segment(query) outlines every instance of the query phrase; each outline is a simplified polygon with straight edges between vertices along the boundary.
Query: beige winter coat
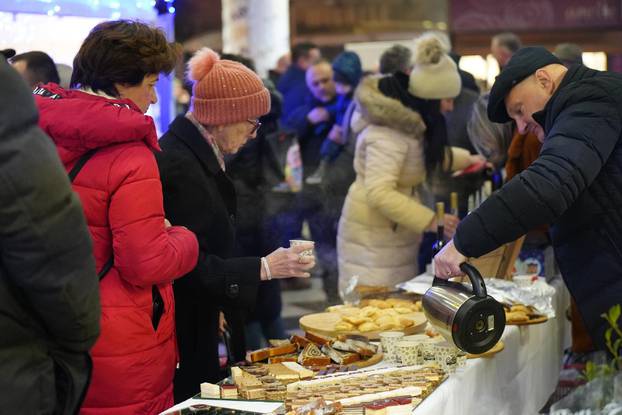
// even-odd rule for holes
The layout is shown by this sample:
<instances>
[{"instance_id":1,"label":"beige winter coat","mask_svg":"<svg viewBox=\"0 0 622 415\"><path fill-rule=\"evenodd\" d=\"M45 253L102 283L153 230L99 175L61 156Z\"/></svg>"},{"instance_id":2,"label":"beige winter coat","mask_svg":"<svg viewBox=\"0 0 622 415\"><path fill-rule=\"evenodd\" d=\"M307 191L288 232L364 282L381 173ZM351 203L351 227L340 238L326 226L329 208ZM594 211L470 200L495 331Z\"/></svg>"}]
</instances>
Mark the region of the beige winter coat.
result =
<instances>
[{"instance_id":1,"label":"beige winter coat","mask_svg":"<svg viewBox=\"0 0 622 415\"><path fill-rule=\"evenodd\" d=\"M356 93L359 115L353 118L353 131L359 130L353 168L358 176L349 189L340 220L338 234L339 285L341 291L347 285L350 278L357 274L360 284L393 286L417 275L418 266L417 259L421 234L433 220L434 212L419 201L418 188L426 178L423 147L425 125L420 114L404 106L397 100L386 97L378 90L378 78L369 77L363 80ZM467 150L452 148L453 170L467 167L469 154Z\"/></svg>"}]
</instances>

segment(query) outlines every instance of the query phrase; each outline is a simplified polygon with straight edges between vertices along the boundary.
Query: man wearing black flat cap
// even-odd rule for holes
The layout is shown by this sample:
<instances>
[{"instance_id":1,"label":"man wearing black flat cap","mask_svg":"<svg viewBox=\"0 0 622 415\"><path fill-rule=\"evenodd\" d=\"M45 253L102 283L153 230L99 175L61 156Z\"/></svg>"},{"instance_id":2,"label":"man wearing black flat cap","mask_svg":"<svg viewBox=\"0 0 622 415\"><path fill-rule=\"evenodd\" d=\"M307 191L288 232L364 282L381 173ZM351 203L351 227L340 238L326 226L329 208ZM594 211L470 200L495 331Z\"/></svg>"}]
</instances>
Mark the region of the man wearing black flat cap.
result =
<instances>
[{"instance_id":1,"label":"man wearing black flat cap","mask_svg":"<svg viewBox=\"0 0 622 415\"><path fill-rule=\"evenodd\" d=\"M491 91L487 114L492 121L500 123L513 119L521 133L532 132L544 143L539 157L525 170L511 180L462 221L453 240L434 258L437 276L445 278L462 274L458 265L468 257L478 257L521 236L538 225L551 224L551 235L557 261L565 281L578 306L584 321L596 346L605 350L604 332L608 324L600 315L622 300L622 75L590 69L582 65L563 66L560 60L542 47L525 47L515 54L497 77Z\"/></svg>"}]
</instances>

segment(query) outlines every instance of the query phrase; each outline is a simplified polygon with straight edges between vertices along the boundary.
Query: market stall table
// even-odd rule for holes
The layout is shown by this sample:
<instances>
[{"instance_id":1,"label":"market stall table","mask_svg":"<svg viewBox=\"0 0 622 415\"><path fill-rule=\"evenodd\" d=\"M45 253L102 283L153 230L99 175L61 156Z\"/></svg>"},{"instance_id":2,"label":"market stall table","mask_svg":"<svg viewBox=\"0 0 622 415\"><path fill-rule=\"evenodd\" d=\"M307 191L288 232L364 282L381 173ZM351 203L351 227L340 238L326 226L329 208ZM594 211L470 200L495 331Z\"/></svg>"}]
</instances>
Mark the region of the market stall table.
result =
<instances>
[{"instance_id":1,"label":"market stall table","mask_svg":"<svg viewBox=\"0 0 622 415\"><path fill-rule=\"evenodd\" d=\"M506 347L491 358L469 359L464 368L458 369L413 411L413 415L458 415L465 414L535 415L545 404L557 385L564 349L569 343L569 323L565 316L566 310L569 305L569 295L561 279L557 278L549 283L556 289L553 301L556 316L541 324L518 326L506 326L501 339ZM371 368L388 367L392 365L385 361ZM190 400L176 407L187 405Z\"/></svg>"},{"instance_id":2,"label":"market stall table","mask_svg":"<svg viewBox=\"0 0 622 415\"><path fill-rule=\"evenodd\" d=\"M549 282L557 290L553 300L557 316L542 324L522 326L507 326L501 339L505 345L504 350L491 358L470 359L465 367L453 374L413 411L413 415L458 415L462 414L529 415L537 414L547 401L556 388L561 366L563 351L568 344L569 323L564 315L569 304L569 295L560 277Z\"/></svg>"}]
</instances>

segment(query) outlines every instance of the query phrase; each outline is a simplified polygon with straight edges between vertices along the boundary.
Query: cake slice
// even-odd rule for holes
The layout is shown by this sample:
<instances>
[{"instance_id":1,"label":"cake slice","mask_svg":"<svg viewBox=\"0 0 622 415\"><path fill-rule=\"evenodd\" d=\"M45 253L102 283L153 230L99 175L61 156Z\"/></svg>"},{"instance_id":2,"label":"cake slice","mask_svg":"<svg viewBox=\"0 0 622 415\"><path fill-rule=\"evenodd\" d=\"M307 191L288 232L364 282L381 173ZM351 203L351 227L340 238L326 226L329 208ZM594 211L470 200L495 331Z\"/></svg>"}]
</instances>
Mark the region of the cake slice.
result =
<instances>
[{"instance_id":1,"label":"cake slice","mask_svg":"<svg viewBox=\"0 0 622 415\"><path fill-rule=\"evenodd\" d=\"M298 356L298 354L294 353L295 354L290 354L279 356L270 357L269 360L269 364L281 363L288 362L297 362Z\"/></svg>"},{"instance_id":2,"label":"cake slice","mask_svg":"<svg viewBox=\"0 0 622 415\"><path fill-rule=\"evenodd\" d=\"M269 343L271 347L277 347L286 346L292 343L289 339L269 339L268 342Z\"/></svg>"},{"instance_id":3,"label":"cake slice","mask_svg":"<svg viewBox=\"0 0 622 415\"><path fill-rule=\"evenodd\" d=\"M275 347L272 347L268 349L269 357L273 357L278 356L294 353L297 351L297 346L294 344L288 342L286 345L279 346Z\"/></svg>"},{"instance_id":4,"label":"cake slice","mask_svg":"<svg viewBox=\"0 0 622 415\"><path fill-rule=\"evenodd\" d=\"M295 344L299 347L298 348L302 349L308 344L312 341L304 337L297 335L292 335L290 339L290 342Z\"/></svg>"},{"instance_id":5,"label":"cake slice","mask_svg":"<svg viewBox=\"0 0 622 415\"><path fill-rule=\"evenodd\" d=\"M328 345L323 345L321 351L325 354L333 361L340 365L347 365L355 362L360 360L360 356L356 353L346 352L341 352L336 350L332 347Z\"/></svg>"},{"instance_id":6,"label":"cake slice","mask_svg":"<svg viewBox=\"0 0 622 415\"><path fill-rule=\"evenodd\" d=\"M331 340L327 338L313 333L307 332L306 331L305 336L306 338L317 345L321 346L326 344L330 344Z\"/></svg>"},{"instance_id":7,"label":"cake slice","mask_svg":"<svg viewBox=\"0 0 622 415\"><path fill-rule=\"evenodd\" d=\"M236 385L235 385L226 384L221 386L221 398L224 399L238 399L238 390Z\"/></svg>"},{"instance_id":8,"label":"cake slice","mask_svg":"<svg viewBox=\"0 0 622 415\"><path fill-rule=\"evenodd\" d=\"M314 372L308 369L307 369L295 362L283 362L282 364L289 369L298 373L300 379L310 379L314 376Z\"/></svg>"},{"instance_id":9,"label":"cake slice","mask_svg":"<svg viewBox=\"0 0 622 415\"><path fill-rule=\"evenodd\" d=\"M324 355L320 350L314 343L310 343L305 347L301 353L298 358L298 363L304 366L325 366L330 364L331 360L328 356Z\"/></svg>"},{"instance_id":10,"label":"cake slice","mask_svg":"<svg viewBox=\"0 0 622 415\"><path fill-rule=\"evenodd\" d=\"M200 384L200 392L201 398L220 398L221 396L221 390L219 385L217 385L205 382Z\"/></svg>"},{"instance_id":11,"label":"cake slice","mask_svg":"<svg viewBox=\"0 0 622 415\"><path fill-rule=\"evenodd\" d=\"M347 337L345 342L359 354L364 357L371 357L377 353L377 347L369 342L369 339L364 336L359 336L353 335Z\"/></svg>"}]
</instances>

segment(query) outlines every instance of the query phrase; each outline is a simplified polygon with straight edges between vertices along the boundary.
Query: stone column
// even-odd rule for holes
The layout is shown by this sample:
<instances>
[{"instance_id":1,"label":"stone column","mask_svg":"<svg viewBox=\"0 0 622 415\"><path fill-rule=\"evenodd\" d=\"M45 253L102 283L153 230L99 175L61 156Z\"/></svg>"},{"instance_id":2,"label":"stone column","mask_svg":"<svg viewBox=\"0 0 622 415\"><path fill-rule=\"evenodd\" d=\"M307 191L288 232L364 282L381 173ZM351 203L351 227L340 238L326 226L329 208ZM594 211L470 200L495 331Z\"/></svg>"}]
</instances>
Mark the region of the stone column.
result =
<instances>
[{"instance_id":1,"label":"stone column","mask_svg":"<svg viewBox=\"0 0 622 415\"><path fill-rule=\"evenodd\" d=\"M223 52L240 54L253 59L258 73L261 77L266 77L269 69L275 67L278 58L289 51L289 0L222 0Z\"/></svg>"}]
</instances>

